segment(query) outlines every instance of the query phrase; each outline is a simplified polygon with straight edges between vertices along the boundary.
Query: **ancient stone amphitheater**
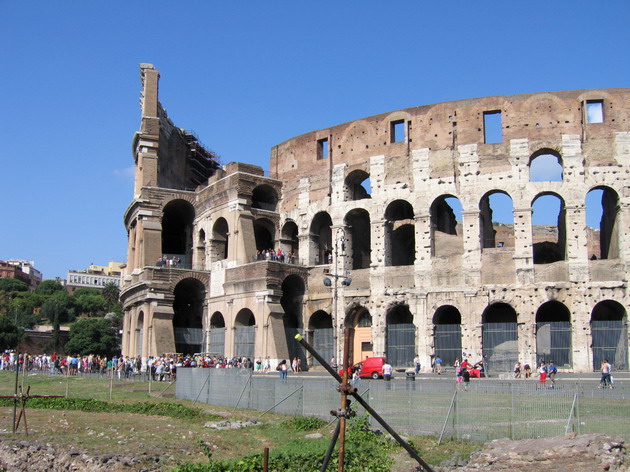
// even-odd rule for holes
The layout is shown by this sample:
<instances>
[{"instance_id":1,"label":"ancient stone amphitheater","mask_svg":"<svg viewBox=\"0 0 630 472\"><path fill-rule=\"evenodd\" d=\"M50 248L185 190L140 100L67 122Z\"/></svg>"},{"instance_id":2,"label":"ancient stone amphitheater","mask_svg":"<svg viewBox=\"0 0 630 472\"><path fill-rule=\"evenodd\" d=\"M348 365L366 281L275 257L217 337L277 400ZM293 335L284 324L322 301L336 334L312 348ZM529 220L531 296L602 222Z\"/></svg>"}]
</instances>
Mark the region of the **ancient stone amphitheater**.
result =
<instances>
[{"instance_id":1,"label":"ancient stone amphitheater","mask_svg":"<svg viewBox=\"0 0 630 472\"><path fill-rule=\"evenodd\" d=\"M476 98L398 110L314 131L272 147L268 173L258 166L235 162L222 165L196 136L173 125L158 99L159 72L150 64L141 64L142 123L132 142L137 175L133 199L124 216L129 235L128 260L122 291L124 310L123 354L142 357L173 353L198 353L277 360L299 357L303 366L317 364L297 347L292 337L300 331L325 358L341 357L344 327L355 328L350 350L353 362L369 356L385 356L396 366L409 367L417 353L425 371L435 355L451 365L457 357L484 362L492 373L510 372L516 360L534 366L541 360L554 360L560 369L578 372L597 370L604 357L617 369L628 369L628 265L630 258L630 89L587 90Z\"/></svg>"}]
</instances>

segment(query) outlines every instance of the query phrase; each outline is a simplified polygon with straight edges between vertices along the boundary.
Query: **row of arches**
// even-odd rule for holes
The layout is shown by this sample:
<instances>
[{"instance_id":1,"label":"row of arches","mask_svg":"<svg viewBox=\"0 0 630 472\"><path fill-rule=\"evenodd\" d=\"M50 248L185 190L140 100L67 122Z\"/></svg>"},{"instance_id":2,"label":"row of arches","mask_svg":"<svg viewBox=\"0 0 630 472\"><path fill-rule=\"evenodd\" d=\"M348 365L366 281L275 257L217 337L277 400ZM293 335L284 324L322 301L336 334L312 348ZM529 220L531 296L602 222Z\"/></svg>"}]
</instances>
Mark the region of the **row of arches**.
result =
<instances>
[{"instance_id":1,"label":"row of arches","mask_svg":"<svg viewBox=\"0 0 630 472\"><path fill-rule=\"evenodd\" d=\"M310 265L327 264L331 261L334 244L332 233L333 222L329 213L324 211L315 214L310 224L308 236L309 260L300 259L299 230L295 221L287 221L277 234L276 225L271 219L263 216L253 221L256 250L279 249L293 256L293 260ZM544 264L566 259L567 237L566 209L564 199L557 193L549 191L538 194L531 202L533 257L534 264ZM619 220L619 197L616 191L606 186L600 186L589 190L585 199L587 225L594 230L587 232L587 243L590 259L607 259L618 258L620 253ZM479 201L479 238L481 251L499 248L512 251L515 245L514 206L509 193L498 189L487 192ZM413 265L415 258L415 221L418 214L407 200L395 200L386 207L383 217L385 221L385 266ZM463 253L462 206L457 196L446 194L434 200L429 209L430 223L431 255L439 256ZM183 268L191 268L193 249L192 236L195 213L192 205L184 200L173 200L164 207L162 222L162 254L168 258L177 258ZM346 244L353 270L367 268L371 262L371 215L366 209L358 208L348 211L342 224L348 229ZM196 246L199 261L205 261L207 243L210 242L209 261L214 262L227 259L230 240L230 228L226 219L221 217L214 221L209 241L203 228L198 231ZM255 188L255 207L270 210L276 208L277 194L272 187L264 185ZM365 171L354 171L352 182L359 186L357 175L364 177ZM364 194L355 188L353 194Z\"/></svg>"},{"instance_id":2,"label":"row of arches","mask_svg":"<svg viewBox=\"0 0 630 472\"><path fill-rule=\"evenodd\" d=\"M189 354L204 351L206 346L212 354L225 355L226 320L218 310L210 316L207 341L203 335L203 302L205 294L203 284L195 279L184 279L175 288L173 327L177 352ZM326 359L335 355L335 336L332 315L322 310L315 311L309 318L305 330L303 312L305 289L304 283L299 276L291 275L283 280L281 303L284 312L283 323L290 358L299 357L305 362L303 351L295 341L295 333L303 334ZM626 310L617 302L605 299L593 307L590 320L592 367L597 370L603 359L607 359L619 370L628 370L628 331ZM511 304L495 303L488 306L481 315L482 327L482 354L489 369L498 372L509 371L518 359L518 316ZM535 321L536 359L553 360L560 368L572 368L573 328L570 310L559 301L548 301L537 309ZM408 304L397 304L388 309L385 316L385 354L392 366L409 366L418 351L416 343L417 327ZM462 357L462 315L454 305L442 305L433 314L433 352L451 366L456 357ZM355 338L352 350L355 361L373 354L372 316L367 308L358 305L345 318L345 326L355 328ZM233 355L254 358L256 330L260 322L249 308L243 308L235 316L233 334ZM143 314L138 321L140 339L137 345L141 346Z\"/></svg>"}]
</instances>

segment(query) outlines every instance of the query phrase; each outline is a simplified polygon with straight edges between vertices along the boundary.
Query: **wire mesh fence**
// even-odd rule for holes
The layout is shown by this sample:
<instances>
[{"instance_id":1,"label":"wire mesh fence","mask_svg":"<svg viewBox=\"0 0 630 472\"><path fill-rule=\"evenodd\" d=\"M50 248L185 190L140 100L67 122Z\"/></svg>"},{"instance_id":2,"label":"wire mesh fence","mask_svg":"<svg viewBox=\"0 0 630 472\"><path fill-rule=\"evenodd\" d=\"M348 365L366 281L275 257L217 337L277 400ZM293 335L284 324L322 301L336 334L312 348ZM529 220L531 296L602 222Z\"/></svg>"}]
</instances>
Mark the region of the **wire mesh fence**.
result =
<instances>
[{"instance_id":1,"label":"wire mesh fence","mask_svg":"<svg viewBox=\"0 0 630 472\"><path fill-rule=\"evenodd\" d=\"M532 381L514 380L484 380L465 385L441 381L380 381L362 380L357 387L367 402L399 432L406 434L439 436L443 439L457 439L483 441L501 438L522 439L559 436L570 432L587 433L595 432L630 435L630 393L622 382L617 382L615 390L597 389L596 383L585 385L575 382L556 382L555 388ZM179 369L175 396L183 399L235 408L241 408L295 415L331 418L330 411L339 408L339 395L336 381L295 376L282 381L275 375L252 375L250 371L237 369ZM362 408L355 402L357 414L363 414Z\"/></svg>"}]
</instances>

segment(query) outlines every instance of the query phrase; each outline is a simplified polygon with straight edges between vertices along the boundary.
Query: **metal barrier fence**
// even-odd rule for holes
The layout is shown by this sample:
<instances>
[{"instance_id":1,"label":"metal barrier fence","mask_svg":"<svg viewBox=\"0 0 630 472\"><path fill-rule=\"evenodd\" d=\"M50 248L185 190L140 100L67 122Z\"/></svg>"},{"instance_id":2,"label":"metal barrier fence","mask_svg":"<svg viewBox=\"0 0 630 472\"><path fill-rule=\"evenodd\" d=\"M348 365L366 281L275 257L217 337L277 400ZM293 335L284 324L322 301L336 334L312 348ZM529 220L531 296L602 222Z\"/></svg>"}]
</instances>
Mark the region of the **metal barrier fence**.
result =
<instances>
[{"instance_id":1,"label":"metal barrier fence","mask_svg":"<svg viewBox=\"0 0 630 472\"><path fill-rule=\"evenodd\" d=\"M382 381L362 380L358 386L359 391L373 408L398 431L405 434L440 436L442 438L484 441L501 438L524 439L563 435L574 431L580 433L597 432L630 436L630 390L621 382L617 382L614 390L598 389L595 381L587 386L578 383L557 381L554 389L540 385L535 381L474 379L464 390L464 385L443 381ZM334 380L308 378L295 375L282 382L275 374L255 374L243 369L190 369L178 369L176 396L182 399L234 408L240 408L330 419L329 411L339 407L340 398ZM355 403L359 416L365 412Z\"/></svg>"}]
</instances>

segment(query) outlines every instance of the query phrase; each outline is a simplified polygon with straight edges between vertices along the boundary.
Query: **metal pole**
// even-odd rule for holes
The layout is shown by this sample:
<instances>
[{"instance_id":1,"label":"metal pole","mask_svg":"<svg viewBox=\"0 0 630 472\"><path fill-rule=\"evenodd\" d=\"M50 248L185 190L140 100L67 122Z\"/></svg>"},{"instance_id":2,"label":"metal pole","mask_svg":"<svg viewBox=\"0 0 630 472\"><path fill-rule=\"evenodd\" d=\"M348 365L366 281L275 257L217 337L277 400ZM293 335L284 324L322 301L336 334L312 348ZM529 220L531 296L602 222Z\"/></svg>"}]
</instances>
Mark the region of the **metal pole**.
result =
<instances>
[{"instance_id":1,"label":"metal pole","mask_svg":"<svg viewBox=\"0 0 630 472\"><path fill-rule=\"evenodd\" d=\"M239 396L233 411L237 411L235 410L237 409L241 399L251 380L252 376L254 372L255 371L251 370L247 380Z\"/></svg>"},{"instance_id":2,"label":"metal pole","mask_svg":"<svg viewBox=\"0 0 630 472\"><path fill-rule=\"evenodd\" d=\"M448 421L454 406L456 397L457 395L457 391L456 389L452 398L446 418L444 422L442 430L437 444L438 446L440 445L443 438Z\"/></svg>"},{"instance_id":3,"label":"metal pole","mask_svg":"<svg viewBox=\"0 0 630 472\"><path fill-rule=\"evenodd\" d=\"M17 433L16 432L16 417L17 403L18 399L17 397L18 393L19 371L19 352L16 351L15 356L15 370L16 374L15 381L14 402L13 415L13 434Z\"/></svg>"},{"instance_id":4,"label":"metal pole","mask_svg":"<svg viewBox=\"0 0 630 472\"><path fill-rule=\"evenodd\" d=\"M428 472L434 472L432 468L426 463L410 445L399 436L396 432L356 391L350 394L363 406L365 410L377 420L386 431L390 433L395 440L409 453L411 457L415 460ZM338 373L334 371L330 365L304 340L302 335L298 334L294 338L316 358L325 369L341 384L342 380Z\"/></svg>"},{"instance_id":5,"label":"metal pole","mask_svg":"<svg viewBox=\"0 0 630 472\"><path fill-rule=\"evenodd\" d=\"M351 329L346 328L344 332L343 365L343 374L340 388L341 400L339 423L339 449L338 453L339 457L338 464L338 472L343 472L344 470L345 442L346 422L348 402L347 398L348 392L348 374L349 364L348 360L349 354L349 347L352 331Z\"/></svg>"},{"instance_id":6,"label":"metal pole","mask_svg":"<svg viewBox=\"0 0 630 472\"><path fill-rule=\"evenodd\" d=\"M299 391L303 390L303 386L300 386L300 387L279 401L271 407L265 411L255 419L256 421L270 411L290 397Z\"/></svg>"},{"instance_id":7,"label":"metal pole","mask_svg":"<svg viewBox=\"0 0 630 472\"><path fill-rule=\"evenodd\" d=\"M264 448L263 461L263 472L268 472L269 456L269 448L267 447Z\"/></svg>"},{"instance_id":8,"label":"metal pole","mask_svg":"<svg viewBox=\"0 0 630 472\"><path fill-rule=\"evenodd\" d=\"M324 460L320 469L320 472L325 472L328 467L330 459L334 450L335 445L339 436L340 430L340 422L337 422L337 424L327 451Z\"/></svg>"},{"instance_id":9,"label":"metal pole","mask_svg":"<svg viewBox=\"0 0 630 472\"><path fill-rule=\"evenodd\" d=\"M193 402L193 404L196 403L203 390L209 379L211 374L211 370L209 370L208 373L208 375L202 386ZM238 406L238 401L237 404ZM240 398L239 399L240 401Z\"/></svg>"}]
</instances>

